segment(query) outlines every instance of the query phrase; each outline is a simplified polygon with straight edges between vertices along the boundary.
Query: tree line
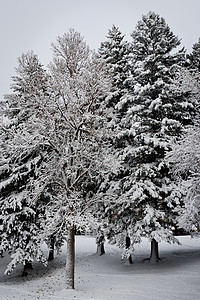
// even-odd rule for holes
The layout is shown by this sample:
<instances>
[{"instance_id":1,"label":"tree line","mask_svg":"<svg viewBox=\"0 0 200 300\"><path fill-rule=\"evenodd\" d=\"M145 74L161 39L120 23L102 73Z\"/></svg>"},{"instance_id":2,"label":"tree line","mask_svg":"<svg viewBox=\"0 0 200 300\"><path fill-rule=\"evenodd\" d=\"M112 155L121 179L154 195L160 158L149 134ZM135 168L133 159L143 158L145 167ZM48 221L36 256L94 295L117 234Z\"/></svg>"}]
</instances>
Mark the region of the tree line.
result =
<instances>
[{"instance_id":1,"label":"tree line","mask_svg":"<svg viewBox=\"0 0 200 300\"><path fill-rule=\"evenodd\" d=\"M75 245L74 241L76 232L92 234L96 236L100 253L104 254L103 243L105 238L123 249L123 257L128 258L131 263L135 243L140 243L142 237L147 237L151 243L151 254L149 260L154 263L159 260L158 243L162 240L169 242L179 242L175 236L178 231L194 234L199 233L199 163L200 133L199 129L200 57L200 41L194 45L191 54L187 54L184 48L180 49L180 40L172 31L164 19L154 12L148 12L137 24L131 35L132 41L128 43L118 27L114 26L109 30L106 41L102 42L97 52L91 51L81 34L72 29L52 43L53 59L45 69L39 61L38 56L31 51L22 54L18 59L18 64L11 88L12 92L1 101L2 116L0 149L2 154L0 160L0 201L1 205L0 218L0 255L9 252L11 259L6 271L7 275L21 262L24 266L24 276L34 260L46 263L47 259L42 251L42 245L45 241L49 248L49 260L53 259L55 249L60 250L64 242L67 241L66 268L66 288L74 288Z\"/></svg>"}]
</instances>

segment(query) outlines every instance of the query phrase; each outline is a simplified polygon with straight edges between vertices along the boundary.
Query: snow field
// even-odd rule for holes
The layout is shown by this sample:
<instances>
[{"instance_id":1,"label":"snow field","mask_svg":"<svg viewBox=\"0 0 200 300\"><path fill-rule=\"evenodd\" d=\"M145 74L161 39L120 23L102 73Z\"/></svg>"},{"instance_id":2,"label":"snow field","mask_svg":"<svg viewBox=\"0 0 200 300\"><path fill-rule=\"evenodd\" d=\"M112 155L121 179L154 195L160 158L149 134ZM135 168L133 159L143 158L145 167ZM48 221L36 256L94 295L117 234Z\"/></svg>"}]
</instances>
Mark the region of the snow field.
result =
<instances>
[{"instance_id":1,"label":"snow field","mask_svg":"<svg viewBox=\"0 0 200 300\"><path fill-rule=\"evenodd\" d=\"M61 254L55 258L53 262L49 263L48 267L44 267L41 263L34 263L34 271L29 271L29 275L21 278L22 266L18 266L16 270L9 276L3 274L10 257L5 257L0 260L0 300L34 300L38 299L45 300L51 299L64 300L70 300L74 299L83 300L89 299L102 300L173 300L200 300L200 249L199 240L193 239L187 236L179 238L182 245L170 244L163 242L159 245L160 249L161 262L156 264L151 264L145 260L150 255L150 244L145 238L141 244L136 246L133 255L134 264L128 265L121 257L121 250L114 246L106 244L106 254L102 256L96 255L96 249L95 238L82 236L76 236L76 259L75 282L75 290L65 290L65 260L66 246L64 246Z\"/></svg>"}]
</instances>

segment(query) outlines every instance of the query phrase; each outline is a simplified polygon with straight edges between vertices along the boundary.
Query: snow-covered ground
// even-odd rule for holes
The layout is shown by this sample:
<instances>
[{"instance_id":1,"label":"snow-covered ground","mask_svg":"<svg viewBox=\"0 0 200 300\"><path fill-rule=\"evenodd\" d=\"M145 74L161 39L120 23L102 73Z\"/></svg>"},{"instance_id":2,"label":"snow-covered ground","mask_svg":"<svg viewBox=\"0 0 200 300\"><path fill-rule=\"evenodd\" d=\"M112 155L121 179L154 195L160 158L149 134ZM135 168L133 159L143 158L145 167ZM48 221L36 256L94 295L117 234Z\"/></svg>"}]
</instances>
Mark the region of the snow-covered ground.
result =
<instances>
[{"instance_id":1,"label":"snow-covered ground","mask_svg":"<svg viewBox=\"0 0 200 300\"><path fill-rule=\"evenodd\" d=\"M38 263L33 264L34 270L29 272L27 277L21 277L22 267L20 266L9 276L4 275L4 271L9 257L0 258L0 300L33 300L37 299L48 300L48 299L67 300L77 299L82 300L88 299L103 300L144 300L200 300L200 240L192 239L186 236L179 238L183 245L172 245L162 242L160 245L160 254L162 261L156 264L151 264L143 259L149 257L150 246L148 241L145 238L142 243L136 247L133 257L134 259L134 264L128 266L121 258L121 251L114 246L106 244L106 254L102 256L95 254L96 248L95 239L91 237L76 236L76 261L75 290L65 290L65 247L63 247L63 253L55 258L55 260L46 267Z\"/></svg>"}]
</instances>

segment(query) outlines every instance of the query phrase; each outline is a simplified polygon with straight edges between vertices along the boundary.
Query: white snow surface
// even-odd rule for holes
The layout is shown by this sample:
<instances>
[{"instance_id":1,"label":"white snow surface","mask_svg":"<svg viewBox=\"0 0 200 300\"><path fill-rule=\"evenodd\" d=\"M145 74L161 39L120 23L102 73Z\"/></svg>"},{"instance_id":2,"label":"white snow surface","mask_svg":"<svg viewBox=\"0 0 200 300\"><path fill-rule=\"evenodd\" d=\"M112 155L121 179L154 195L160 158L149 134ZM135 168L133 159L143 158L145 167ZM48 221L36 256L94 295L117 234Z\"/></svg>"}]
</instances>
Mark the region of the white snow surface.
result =
<instances>
[{"instance_id":1,"label":"white snow surface","mask_svg":"<svg viewBox=\"0 0 200 300\"><path fill-rule=\"evenodd\" d=\"M65 290L65 261L66 245L63 246L62 253L58 256L46 267L39 263L33 263L33 271L29 271L28 277L21 277L22 266L18 266L10 276L3 275L10 257L6 256L0 260L0 299L3 300L33 300L37 299L46 300L51 299L64 300L83 300L87 299L104 300L147 300L200 300L200 241L197 239L192 239L188 236L178 237L182 245L170 244L163 242L159 243L161 260L159 263L151 264L145 259L148 258L150 250L150 244L147 239L143 239L141 244L136 246L133 255L134 264L130 265L120 258L122 251L115 246L107 244L105 246L106 254L102 256L97 255L96 250L95 238L86 236L76 236L76 251L75 290Z\"/></svg>"}]
</instances>

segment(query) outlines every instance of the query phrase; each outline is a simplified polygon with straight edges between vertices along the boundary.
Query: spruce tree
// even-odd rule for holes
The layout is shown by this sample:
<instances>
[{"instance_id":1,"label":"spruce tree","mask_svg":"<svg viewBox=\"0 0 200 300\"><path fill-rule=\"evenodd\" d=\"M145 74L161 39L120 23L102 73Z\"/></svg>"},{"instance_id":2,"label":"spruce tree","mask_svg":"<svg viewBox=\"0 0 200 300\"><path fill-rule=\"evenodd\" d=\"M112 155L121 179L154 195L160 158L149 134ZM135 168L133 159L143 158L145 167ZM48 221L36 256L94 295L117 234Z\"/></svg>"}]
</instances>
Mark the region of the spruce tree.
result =
<instances>
[{"instance_id":1,"label":"spruce tree","mask_svg":"<svg viewBox=\"0 0 200 300\"><path fill-rule=\"evenodd\" d=\"M124 40L124 36L121 32L119 28L113 25L111 29L108 31L107 40L101 43L99 50L99 54L101 58L103 58L109 70L112 85L111 90L109 94L106 98L107 107L114 107L118 102L124 93L126 89L126 81L128 74L128 68L127 59L129 52L129 48L128 43Z\"/></svg>"},{"instance_id":2,"label":"spruce tree","mask_svg":"<svg viewBox=\"0 0 200 300\"><path fill-rule=\"evenodd\" d=\"M104 59L109 73L111 77L111 88L105 99L105 103L109 114L108 125L114 133L114 137L110 140L111 148L111 152L115 154L118 158L118 142L115 137L116 132L120 131L120 123L123 113L119 112L116 107L124 95L126 95L128 90L128 79L130 71L129 58L130 60L130 46L128 42L124 40L124 36L118 27L114 26L108 31L107 40L101 43L101 46L99 52L100 57ZM116 231L119 237L120 232L126 230L126 218L128 211L122 207L119 214L118 204L116 204L116 200L118 197L117 191L114 187L111 191L111 195L115 201L105 201L102 207L98 207L97 212L99 212L104 221L103 226L98 233L100 238L97 238L98 242L102 237L102 233L104 232L111 243L117 243L117 245L124 249L131 262L131 256L129 255L130 249L130 242L128 234L125 237L123 232L121 239L116 239ZM117 182L123 175L124 171L123 167L119 162L116 166L115 171L111 170L110 171L108 176L103 178L102 183L100 186L100 190L109 192L111 182ZM119 220L124 220L124 227L119 230L118 226Z\"/></svg>"},{"instance_id":3,"label":"spruce tree","mask_svg":"<svg viewBox=\"0 0 200 300\"><path fill-rule=\"evenodd\" d=\"M140 241L142 236L148 237L152 243L151 261L155 261L159 258L158 251L158 242L163 239L169 242L175 241L172 231L175 220L173 210L177 202L171 197L174 185L169 173L169 167L165 160L166 153L170 150L172 141L180 135L183 125L190 123L193 105L188 98L189 91L185 92L175 89L173 83L180 71L180 67L185 62L185 54L184 49L174 52L180 44L180 40L173 33L163 18L153 12L149 12L138 23L132 34L131 53L130 60L131 74L127 80L128 90L121 98L115 106L115 113L118 117L115 127L116 136L115 141L115 150L118 154L119 160L123 167L120 176L111 179L107 186L111 193L115 193L118 197L111 212L115 240L122 243L127 235L131 237L131 243Z\"/></svg>"},{"instance_id":4,"label":"spruce tree","mask_svg":"<svg viewBox=\"0 0 200 300\"><path fill-rule=\"evenodd\" d=\"M131 99L129 98L129 106L124 121L128 127L127 136L132 137L133 147L130 152L125 152L124 159L130 163L133 167L133 185L129 185L132 196L138 211L138 219L134 228L135 236L144 234L151 240L154 245L162 239L169 241L175 241L172 232L172 227L175 220L173 210L176 205L175 201L170 196L173 191L174 185L169 173L168 165L165 161L166 152L171 148L172 139L179 137L183 125L191 121L191 113L194 104L190 102L189 93L174 89L173 83L180 71L180 67L184 61L184 49L175 52L175 50L180 44L180 40L173 33L163 18L151 11L139 21L134 32L132 34L133 68L132 72L133 76ZM155 260L159 257L152 253L151 260Z\"/></svg>"},{"instance_id":5,"label":"spruce tree","mask_svg":"<svg viewBox=\"0 0 200 300\"><path fill-rule=\"evenodd\" d=\"M24 270L36 259L44 261L44 258L40 246L39 234L41 225L39 220L44 211L42 199L35 199L31 194L33 180L37 177L37 173L48 152L46 146L42 144L33 144L34 136L30 139L28 144L23 144L27 136L26 131L28 127L29 133L34 131L34 126L36 115L39 114L38 105L38 100L47 93L47 77L45 72L36 55L32 52L25 53L18 59L17 76L13 76L12 94L6 95L2 103L3 111L1 133L2 131L1 150L2 155L1 157L0 190L1 194L0 198L1 208L0 220L1 224L1 238L0 242L1 252L8 251L12 258L7 268L6 273L10 273L18 263L24 264Z\"/></svg>"},{"instance_id":6,"label":"spruce tree","mask_svg":"<svg viewBox=\"0 0 200 300\"><path fill-rule=\"evenodd\" d=\"M187 55L187 66L190 68L188 69L198 70L199 73L200 71L200 38L197 43L194 44L192 48L192 52L191 53Z\"/></svg>"}]
</instances>

